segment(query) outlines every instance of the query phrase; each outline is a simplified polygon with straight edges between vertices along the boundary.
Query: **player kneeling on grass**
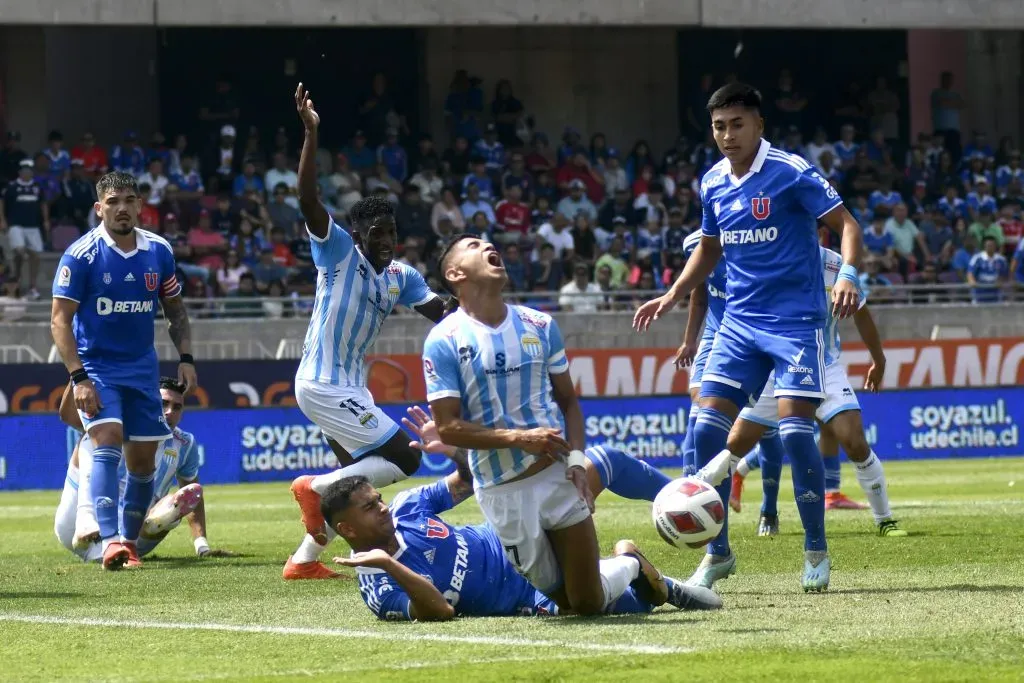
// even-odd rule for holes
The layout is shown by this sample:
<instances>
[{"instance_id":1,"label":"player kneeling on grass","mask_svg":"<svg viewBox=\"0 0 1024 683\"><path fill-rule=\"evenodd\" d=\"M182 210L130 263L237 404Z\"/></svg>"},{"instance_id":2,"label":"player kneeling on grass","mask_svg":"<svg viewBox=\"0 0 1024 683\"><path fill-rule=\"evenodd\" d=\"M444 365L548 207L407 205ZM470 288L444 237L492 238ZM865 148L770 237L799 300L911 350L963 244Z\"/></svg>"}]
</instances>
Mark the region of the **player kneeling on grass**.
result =
<instances>
[{"instance_id":1,"label":"player kneeling on grass","mask_svg":"<svg viewBox=\"0 0 1024 683\"><path fill-rule=\"evenodd\" d=\"M201 557L230 557L235 555L229 551L210 548L206 535L205 507L202 488L198 481L199 456L194 435L177 428L183 413L183 387L174 379L162 378L159 383L164 416L173 434L159 445L153 498L143 523L138 545L138 553L143 556L151 552L187 515L197 555ZM80 489L88 490L92 467L93 442L84 436L74 449L55 519L55 534L63 546L87 562L98 561L103 557L93 502L88 496L79 496ZM61 402L60 415L63 422L81 432L82 426L72 395L72 385L68 385ZM127 477L122 461L120 475L122 489ZM179 488L175 489L175 479Z\"/></svg>"},{"instance_id":2,"label":"player kneeling on grass","mask_svg":"<svg viewBox=\"0 0 1024 683\"><path fill-rule=\"evenodd\" d=\"M351 477L332 484L323 495L322 511L330 526L354 548L350 558L334 558L337 563L358 568L360 595L378 617L389 620L445 620L458 616L510 616L560 613L556 604L519 574L507 558L497 533L488 524L459 527L449 525L439 516L473 494L473 484L465 453L441 443L434 424L422 409L409 409L412 420L403 420L407 428L420 439L410 445L432 453L444 453L457 463L457 471L438 482L399 493L389 507L365 477ZM633 542L624 540L615 544L616 559L601 561L634 565L633 572L637 577L603 611L615 614L649 612L665 602L681 609L720 609L722 600L710 589L684 586L681 582L664 576L640 554ZM649 500L669 481L667 476L615 449L594 448L587 451L586 475L595 496L606 488L627 497Z\"/></svg>"}]
</instances>

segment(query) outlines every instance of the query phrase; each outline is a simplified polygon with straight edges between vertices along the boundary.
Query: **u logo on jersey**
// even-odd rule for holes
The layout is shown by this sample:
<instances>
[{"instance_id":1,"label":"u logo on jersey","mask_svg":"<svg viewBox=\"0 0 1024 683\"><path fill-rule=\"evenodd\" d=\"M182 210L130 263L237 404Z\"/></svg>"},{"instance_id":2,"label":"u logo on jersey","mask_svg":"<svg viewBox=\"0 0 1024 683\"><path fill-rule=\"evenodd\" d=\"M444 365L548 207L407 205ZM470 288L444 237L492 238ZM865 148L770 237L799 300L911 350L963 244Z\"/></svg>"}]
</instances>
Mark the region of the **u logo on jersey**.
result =
<instances>
[{"instance_id":1,"label":"u logo on jersey","mask_svg":"<svg viewBox=\"0 0 1024 683\"><path fill-rule=\"evenodd\" d=\"M770 197L754 197L751 199L752 205L752 213L755 219L760 220L766 219L770 214Z\"/></svg>"},{"instance_id":2,"label":"u logo on jersey","mask_svg":"<svg viewBox=\"0 0 1024 683\"><path fill-rule=\"evenodd\" d=\"M159 277L158 273L150 272L144 273L146 287L148 291L156 291L159 284Z\"/></svg>"},{"instance_id":3,"label":"u logo on jersey","mask_svg":"<svg viewBox=\"0 0 1024 683\"><path fill-rule=\"evenodd\" d=\"M434 538L443 539L449 537L449 530L443 523L431 518L427 518L427 525L426 534L428 538Z\"/></svg>"}]
</instances>

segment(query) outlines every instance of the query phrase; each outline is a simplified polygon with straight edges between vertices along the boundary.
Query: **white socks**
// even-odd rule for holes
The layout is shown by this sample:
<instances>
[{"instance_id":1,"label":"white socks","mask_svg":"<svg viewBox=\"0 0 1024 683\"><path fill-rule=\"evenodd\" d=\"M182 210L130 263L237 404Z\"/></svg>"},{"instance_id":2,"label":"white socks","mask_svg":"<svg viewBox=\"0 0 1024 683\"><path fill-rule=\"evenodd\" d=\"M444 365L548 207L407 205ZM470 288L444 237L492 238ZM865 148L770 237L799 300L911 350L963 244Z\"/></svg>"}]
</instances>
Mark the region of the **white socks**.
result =
<instances>
[{"instance_id":1,"label":"white socks","mask_svg":"<svg viewBox=\"0 0 1024 683\"><path fill-rule=\"evenodd\" d=\"M330 485L346 477L363 476L367 478L374 487L380 489L408 477L398 466L382 457L374 454L364 456L352 464L329 473L317 476L313 480L311 484L313 491L322 496Z\"/></svg>"},{"instance_id":2,"label":"white socks","mask_svg":"<svg viewBox=\"0 0 1024 683\"><path fill-rule=\"evenodd\" d=\"M632 581L638 578L640 570L640 563L636 558L628 556L619 556L613 558L600 560L599 565L602 587L604 591L604 609L606 609L622 595L629 586Z\"/></svg>"},{"instance_id":3,"label":"white socks","mask_svg":"<svg viewBox=\"0 0 1024 683\"><path fill-rule=\"evenodd\" d=\"M311 535L306 534L298 549L293 554L292 561L295 563L303 563L314 562L318 560L320 555L326 547L317 544ZM328 526L327 530L328 544L338 535Z\"/></svg>"},{"instance_id":4,"label":"white socks","mask_svg":"<svg viewBox=\"0 0 1024 683\"><path fill-rule=\"evenodd\" d=\"M879 459L872 450L867 460L862 463L855 463L856 477L870 504L876 525L891 517L891 513L887 491L887 485L883 468Z\"/></svg>"},{"instance_id":5,"label":"white socks","mask_svg":"<svg viewBox=\"0 0 1024 683\"><path fill-rule=\"evenodd\" d=\"M736 472L740 477L745 478L750 473L750 468L745 458L741 458L736 468Z\"/></svg>"}]
</instances>

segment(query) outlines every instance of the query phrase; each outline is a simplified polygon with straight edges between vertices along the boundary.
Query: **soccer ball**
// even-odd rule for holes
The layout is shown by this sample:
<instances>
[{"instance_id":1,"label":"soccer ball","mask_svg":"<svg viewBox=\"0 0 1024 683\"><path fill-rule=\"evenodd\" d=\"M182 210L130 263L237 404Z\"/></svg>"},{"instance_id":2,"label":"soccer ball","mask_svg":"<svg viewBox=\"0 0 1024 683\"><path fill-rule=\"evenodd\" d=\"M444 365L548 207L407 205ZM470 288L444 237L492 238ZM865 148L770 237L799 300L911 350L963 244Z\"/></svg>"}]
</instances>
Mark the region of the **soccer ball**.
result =
<instances>
[{"instance_id":1,"label":"soccer ball","mask_svg":"<svg viewBox=\"0 0 1024 683\"><path fill-rule=\"evenodd\" d=\"M718 535L722 528L725 517L725 509L720 495L710 484L692 477L685 477L673 481L664 487L655 498L652 510L652 518L659 534L669 544L678 547L701 548Z\"/></svg>"}]
</instances>

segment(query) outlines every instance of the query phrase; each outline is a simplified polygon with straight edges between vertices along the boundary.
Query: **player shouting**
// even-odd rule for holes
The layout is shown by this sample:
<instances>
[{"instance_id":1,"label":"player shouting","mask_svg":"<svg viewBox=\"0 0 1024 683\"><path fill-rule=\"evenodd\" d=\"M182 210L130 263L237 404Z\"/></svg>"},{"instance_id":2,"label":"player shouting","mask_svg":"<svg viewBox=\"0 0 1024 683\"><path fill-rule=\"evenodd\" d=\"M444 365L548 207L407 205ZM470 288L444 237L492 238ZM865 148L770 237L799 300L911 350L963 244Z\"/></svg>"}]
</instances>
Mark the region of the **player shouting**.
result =
<instances>
[{"instance_id":1,"label":"player shouting","mask_svg":"<svg viewBox=\"0 0 1024 683\"><path fill-rule=\"evenodd\" d=\"M438 482L399 493L389 508L365 478L352 478L333 484L323 498L324 515L354 550L349 558L334 558L340 564L357 567L361 597L370 609L383 620L445 620L457 616L509 616L559 613L558 606L514 570L494 529L487 524L461 527L451 526L439 516L472 495L472 476L462 455L440 442L433 421L417 406L402 423L420 440L411 445L431 453L444 453L458 464L457 471ZM625 497L651 500L670 481L666 475L615 449L587 449L586 476L596 497L605 487ZM629 588L605 610L609 613L645 613L666 602L681 609L720 609L722 600L710 589L684 586L681 582L664 576L641 558L643 570L658 589L649 602ZM632 541L616 543L616 557L626 557L637 552Z\"/></svg>"},{"instance_id":2,"label":"player shouting","mask_svg":"<svg viewBox=\"0 0 1024 683\"><path fill-rule=\"evenodd\" d=\"M870 447L865 437L859 402L847 376L845 367L839 362L841 347L837 320L830 310L826 327L824 401L817 407L816 416L821 425L822 434L841 445L855 466L857 479L871 506L879 535L900 537L908 535L891 516L885 474L880 460ZM738 510L743 477L751 469L763 466L764 496L758 530L760 536L772 536L778 533L777 499L778 483L782 465L781 454L763 451L759 460L757 453L748 453L733 476L733 509ZM755 406L744 408L729 437L728 446L732 454L747 453L766 430L775 429L778 423L778 406L769 382ZM866 294L861 290L860 305L853 318L862 339L870 352L872 363L865 379L864 389L876 393L885 371L885 356L874 319L866 305ZM835 286L842 263L841 256L828 248L820 247L824 280L827 293ZM838 451L829 459L838 465Z\"/></svg>"},{"instance_id":3,"label":"player shouting","mask_svg":"<svg viewBox=\"0 0 1024 683\"><path fill-rule=\"evenodd\" d=\"M714 137L724 158L703 177L701 187L703 213L701 246L668 293L639 307L633 325L641 332L707 278L724 252L727 270L727 299L725 313L705 367L701 387L701 406L694 433L698 467L725 449L728 433L742 406L758 395L773 369L775 396L779 399L780 431L785 448L792 458L797 502L805 530L804 590L821 591L829 584L830 566L825 535L823 470L813 431L814 413L823 396L826 299L816 232L819 219L842 236L844 261L833 294L835 316L845 318L856 310L858 297L856 264L861 250L861 230L829 183L802 159L773 148L762 136L761 95L752 87L735 82L714 92L708 103ZM735 562L725 525L690 581L706 587L734 572ZM730 495L728 481L718 488L723 501Z\"/></svg>"},{"instance_id":4,"label":"player shouting","mask_svg":"<svg viewBox=\"0 0 1024 683\"><path fill-rule=\"evenodd\" d=\"M102 566L109 570L141 566L136 543L154 491L156 445L172 435L161 408L157 354L154 347L154 320L159 303L168 322L170 336L181 357L177 375L187 394L197 383L191 348L189 318L182 300L171 245L161 237L137 227L140 208L140 194L133 176L115 171L98 180L95 210L103 222L71 245L62 256L53 283L51 326L54 341L74 384L73 395L84 429L94 445L92 475L88 494L93 501L103 549ZM122 499L117 470L123 455L128 472Z\"/></svg>"},{"instance_id":5,"label":"player shouting","mask_svg":"<svg viewBox=\"0 0 1024 683\"><path fill-rule=\"evenodd\" d=\"M445 302L428 288L418 270L393 260L398 237L393 208L385 197L371 196L359 201L350 209L351 233L335 223L317 197L316 156L320 118L309 95L300 82L295 93L295 105L306 131L299 164L299 202L311 240L312 257L318 272L315 301L295 382L296 401L306 417L322 429L343 467L327 475L297 477L291 489L300 507L307 536L282 570L284 579L331 578L339 576L317 560L334 532L327 528L320 511L320 497L330 484L348 476L363 475L376 487L384 487L412 475L418 468L422 454L411 448L395 422L375 405L367 385L365 355L396 304L411 307L435 323L445 314Z\"/></svg>"}]
</instances>

